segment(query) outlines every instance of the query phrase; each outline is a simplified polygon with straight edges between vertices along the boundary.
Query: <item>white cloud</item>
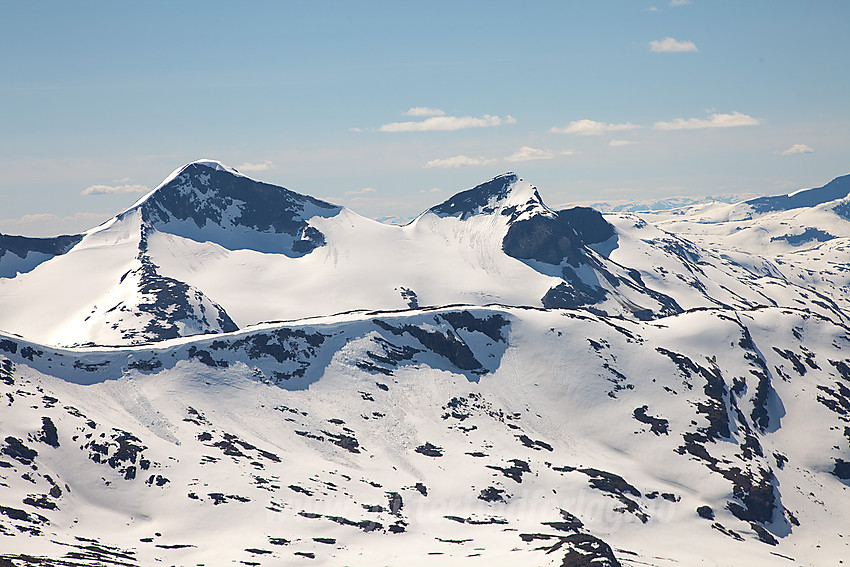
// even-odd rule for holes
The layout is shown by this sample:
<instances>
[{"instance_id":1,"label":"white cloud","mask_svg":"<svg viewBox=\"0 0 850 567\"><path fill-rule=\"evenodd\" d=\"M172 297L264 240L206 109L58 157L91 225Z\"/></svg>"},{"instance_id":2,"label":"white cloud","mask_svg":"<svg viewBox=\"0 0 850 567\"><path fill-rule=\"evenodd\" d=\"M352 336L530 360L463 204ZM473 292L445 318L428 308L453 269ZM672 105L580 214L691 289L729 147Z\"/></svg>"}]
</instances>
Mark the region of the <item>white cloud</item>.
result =
<instances>
[{"instance_id":1,"label":"white cloud","mask_svg":"<svg viewBox=\"0 0 850 567\"><path fill-rule=\"evenodd\" d=\"M561 127L554 127L550 129L551 132L558 133L585 135L599 135L607 132L622 131L640 128L641 126L629 123L617 124L599 122L587 119L583 119L570 122L567 126Z\"/></svg>"},{"instance_id":2,"label":"white cloud","mask_svg":"<svg viewBox=\"0 0 850 567\"><path fill-rule=\"evenodd\" d=\"M697 52L698 50L697 46L692 41L679 41L671 37L668 37L663 40L650 41L649 43L651 51L661 53L672 53L693 52Z\"/></svg>"},{"instance_id":3,"label":"white cloud","mask_svg":"<svg viewBox=\"0 0 850 567\"><path fill-rule=\"evenodd\" d=\"M349 191L345 192L345 195L362 195L376 192L376 189L375 189L371 187L365 187L365 188L358 190Z\"/></svg>"},{"instance_id":4,"label":"white cloud","mask_svg":"<svg viewBox=\"0 0 850 567\"><path fill-rule=\"evenodd\" d=\"M520 162L547 159L550 159L554 157L554 153L550 151L531 147L529 146L523 146L515 153L505 158L506 161L513 162Z\"/></svg>"},{"instance_id":5,"label":"white cloud","mask_svg":"<svg viewBox=\"0 0 850 567\"><path fill-rule=\"evenodd\" d=\"M647 7L649 8L645 8L644 11L653 12L657 13L662 11L659 8L655 7Z\"/></svg>"},{"instance_id":6,"label":"white cloud","mask_svg":"<svg viewBox=\"0 0 850 567\"><path fill-rule=\"evenodd\" d=\"M7 219L7 222L16 222L22 224L27 224L36 222L51 222L59 220L60 217L51 213L36 213L34 214L28 214L16 219Z\"/></svg>"},{"instance_id":7,"label":"white cloud","mask_svg":"<svg viewBox=\"0 0 850 567\"><path fill-rule=\"evenodd\" d=\"M381 125L378 131L385 132L443 131L451 131L470 128L497 126L504 124L513 124L517 121L509 115L502 117L490 115L485 115L481 117L432 116L422 121L396 122Z\"/></svg>"},{"instance_id":8,"label":"white cloud","mask_svg":"<svg viewBox=\"0 0 850 567\"><path fill-rule=\"evenodd\" d=\"M98 213L79 212L66 216L61 216L51 213L39 213L27 214L17 218L9 219L0 219L0 232L24 232L30 236L53 236L59 234L75 234L88 229L111 217L112 213Z\"/></svg>"},{"instance_id":9,"label":"white cloud","mask_svg":"<svg viewBox=\"0 0 850 567\"><path fill-rule=\"evenodd\" d=\"M426 107L413 107L402 113L406 116L413 116L417 117L430 116L444 116L445 112L439 109Z\"/></svg>"},{"instance_id":10,"label":"white cloud","mask_svg":"<svg viewBox=\"0 0 850 567\"><path fill-rule=\"evenodd\" d=\"M688 119L677 118L668 122L656 122L652 128L660 130L680 130L731 127L759 125L760 120L747 115L734 111L730 114L718 113L710 114L707 119L692 118Z\"/></svg>"},{"instance_id":11,"label":"white cloud","mask_svg":"<svg viewBox=\"0 0 850 567\"><path fill-rule=\"evenodd\" d=\"M638 143L634 141L624 140L612 140L609 142L609 146L616 147L631 145Z\"/></svg>"},{"instance_id":12,"label":"white cloud","mask_svg":"<svg viewBox=\"0 0 850 567\"><path fill-rule=\"evenodd\" d=\"M436 187L433 188L429 190L420 190L420 193L438 193L443 191L440 188Z\"/></svg>"},{"instance_id":13,"label":"white cloud","mask_svg":"<svg viewBox=\"0 0 850 567\"><path fill-rule=\"evenodd\" d=\"M149 187L142 185L119 185L115 186L103 185L91 185L83 190L80 194L85 195L119 194L136 193L141 193L150 191Z\"/></svg>"},{"instance_id":14,"label":"white cloud","mask_svg":"<svg viewBox=\"0 0 850 567\"><path fill-rule=\"evenodd\" d=\"M576 152L573 150L564 150L560 152L560 155L568 156L575 155Z\"/></svg>"},{"instance_id":15,"label":"white cloud","mask_svg":"<svg viewBox=\"0 0 850 567\"><path fill-rule=\"evenodd\" d=\"M242 164L235 167L238 171L265 171L275 169L277 166L268 160L266 160L260 163L250 163L246 162Z\"/></svg>"},{"instance_id":16,"label":"white cloud","mask_svg":"<svg viewBox=\"0 0 850 567\"><path fill-rule=\"evenodd\" d=\"M691 4L691 0L671 0L669 3L670 6L680 6L687 5Z\"/></svg>"},{"instance_id":17,"label":"white cloud","mask_svg":"<svg viewBox=\"0 0 850 567\"><path fill-rule=\"evenodd\" d=\"M807 145L803 144L796 144L783 151L777 153L782 156L797 155L802 154L813 153L814 149Z\"/></svg>"},{"instance_id":18,"label":"white cloud","mask_svg":"<svg viewBox=\"0 0 850 567\"><path fill-rule=\"evenodd\" d=\"M498 160L481 157L468 157L463 155L459 155L448 158L432 160L426 163L425 168L456 168L470 166L478 166L491 164L496 162Z\"/></svg>"}]
</instances>

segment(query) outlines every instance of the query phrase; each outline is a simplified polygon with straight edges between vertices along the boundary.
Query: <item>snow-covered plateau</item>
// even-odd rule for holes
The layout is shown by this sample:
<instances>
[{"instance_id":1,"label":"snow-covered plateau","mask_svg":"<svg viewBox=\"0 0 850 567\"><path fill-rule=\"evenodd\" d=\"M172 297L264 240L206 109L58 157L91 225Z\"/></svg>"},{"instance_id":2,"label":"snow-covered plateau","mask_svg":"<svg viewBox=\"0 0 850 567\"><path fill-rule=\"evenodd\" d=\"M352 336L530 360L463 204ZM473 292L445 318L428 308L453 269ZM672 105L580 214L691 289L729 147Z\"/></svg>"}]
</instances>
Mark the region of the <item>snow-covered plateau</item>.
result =
<instances>
[{"instance_id":1,"label":"snow-covered plateau","mask_svg":"<svg viewBox=\"0 0 850 567\"><path fill-rule=\"evenodd\" d=\"M701 203L662 211L601 213L588 207L551 209L532 185L511 172L457 194L403 226L385 225L330 203L251 179L215 161L203 160L181 167L134 205L84 234L50 238L0 237L0 566L297 565L551 565L565 567L720 565L840 565L850 559L850 175L822 187L735 203Z\"/></svg>"}]
</instances>

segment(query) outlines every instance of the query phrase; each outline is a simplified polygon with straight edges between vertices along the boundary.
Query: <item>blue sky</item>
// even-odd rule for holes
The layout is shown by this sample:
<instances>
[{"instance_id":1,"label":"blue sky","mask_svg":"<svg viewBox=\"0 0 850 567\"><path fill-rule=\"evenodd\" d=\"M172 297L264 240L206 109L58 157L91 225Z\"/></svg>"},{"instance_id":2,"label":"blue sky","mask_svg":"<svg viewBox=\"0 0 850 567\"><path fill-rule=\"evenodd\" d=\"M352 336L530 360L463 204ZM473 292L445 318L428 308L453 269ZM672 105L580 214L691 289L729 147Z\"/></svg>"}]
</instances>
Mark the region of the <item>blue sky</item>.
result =
<instances>
[{"instance_id":1,"label":"blue sky","mask_svg":"<svg viewBox=\"0 0 850 567\"><path fill-rule=\"evenodd\" d=\"M550 206L582 201L748 193L774 194L823 184L850 171L850 33L850 2L785 0L649 0L388 2L365 1L190 2L25 2L0 0L0 233L46 235L88 229L127 206L180 165L199 158L215 158L256 178L337 203L370 217L409 217L459 191L511 170L537 185Z\"/></svg>"}]
</instances>

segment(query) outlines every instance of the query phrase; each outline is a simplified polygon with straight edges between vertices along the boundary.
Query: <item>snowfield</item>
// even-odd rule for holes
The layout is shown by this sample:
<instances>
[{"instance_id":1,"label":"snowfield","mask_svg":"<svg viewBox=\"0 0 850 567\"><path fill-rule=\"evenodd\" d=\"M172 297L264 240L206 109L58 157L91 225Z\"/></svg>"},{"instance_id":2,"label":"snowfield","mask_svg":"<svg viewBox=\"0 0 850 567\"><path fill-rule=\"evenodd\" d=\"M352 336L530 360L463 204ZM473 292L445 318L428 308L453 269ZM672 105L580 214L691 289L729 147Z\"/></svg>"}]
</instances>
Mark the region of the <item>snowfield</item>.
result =
<instances>
[{"instance_id":1,"label":"snowfield","mask_svg":"<svg viewBox=\"0 0 850 567\"><path fill-rule=\"evenodd\" d=\"M789 199L692 207L656 213L601 213L585 208L550 210L532 185L509 173L456 195L402 227L381 224L334 205L253 180L207 159L180 168L151 193L104 225L60 243L15 241L0 256L0 288L0 561L15 565L553 565L557 566L840 565L850 554L850 330L847 326L844 243L850 231L834 181L819 203L817 189Z\"/></svg>"}]
</instances>

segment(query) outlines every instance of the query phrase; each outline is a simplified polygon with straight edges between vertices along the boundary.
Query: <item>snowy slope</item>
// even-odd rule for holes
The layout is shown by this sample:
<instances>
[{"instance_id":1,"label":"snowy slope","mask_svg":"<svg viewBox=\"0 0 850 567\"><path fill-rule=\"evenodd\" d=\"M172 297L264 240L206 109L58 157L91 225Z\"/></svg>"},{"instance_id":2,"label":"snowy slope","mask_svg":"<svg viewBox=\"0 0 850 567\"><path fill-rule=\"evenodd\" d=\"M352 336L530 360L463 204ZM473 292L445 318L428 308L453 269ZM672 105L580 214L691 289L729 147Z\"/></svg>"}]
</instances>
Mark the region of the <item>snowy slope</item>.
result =
<instances>
[{"instance_id":1,"label":"snowy slope","mask_svg":"<svg viewBox=\"0 0 850 567\"><path fill-rule=\"evenodd\" d=\"M699 307L754 307L762 305L807 305L823 315L834 316L838 310L828 297L811 302L811 294L779 270L762 269L666 233L630 214L604 216L591 209L578 207L555 211L546 206L533 185L509 173L458 194L401 227L378 223L346 209L242 176L217 162L204 160L179 168L156 189L110 221L88 232L68 253L49 259L23 275L0 280L0 328L48 345L127 345L197 334L227 332L266 321L287 320L364 309L392 309L460 303L563 308L587 308L606 315L648 319Z\"/></svg>"},{"instance_id":2,"label":"snowy slope","mask_svg":"<svg viewBox=\"0 0 850 567\"><path fill-rule=\"evenodd\" d=\"M316 564L381 565L529 564L542 565L731 565L834 564L848 554L846 498L850 436L844 426L850 400L847 329L799 310L698 311L651 322L616 321L584 312L474 307L335 317L208 338L176 339L151 348L54 350L10 338L1 340L5 440L0 448L1 546L8 554L61 558L96 545L80 566L117 558L129 565L252 562L269 566L312 557Z\"/></svg>"},{"instance_id":3,"label":"snowy slope","mask_svg":"<svg viewBox=\"0 0 850 567\"><path fill-rule=\"evenodd\" d=\"M194 334L235 330L237 326L222 307L198 288L162 273L149 252L148 241L161 229L178 238L206 238L220 246L240 247L249 246L262 250L270 248L295 256L303 255L321 243L321 235L309 227L303 217L339 213L338 207L276 187L253 181L215 162L204 160L179 168L158 187L130 208L104 224L90 231L66 254L47 260L28 273L0 282L0 327L51 344L123 344L144 342Z\"/></svg>"},{"instance_id":4,"label":"snowy slope","mask_svg":"<svg viewBox=\"0 0 850 567\"><path fill-rule=\"evenodd\" d=\"M846 316L850 198L834 198L835 183L779 206L709 204L665 213L600 213L584 207L551 210L531 184L509 173L455 195L402 227L380 224L343 208L248 178L217 162L205 160L179 168L156 189L110 221L66 242L13 241L16 258L39 260L0 281L0 565L121 565L547 565L581 567L704 565L840 565L850 554L850 330Z\"/></svg>"},{"instance_id":5,"label":"snowy slope","mask_svg":"<svg viewBox=\"0 0 850 567\"><path fill-rule=\"evenodd\" d=\"M757 214L771 211L783 211L814 207L821 204L847 197L850 192L850 175L845 175L834 179L822 187L800 190L790 194L777 196L761 197L746 202Z\"/></svg>"},{"instance_id":6,"label":"snowy slope","mask_svg":"<svg viewBox=\"0 0 850 567\"><path fill-rule=\"evenodd\" d=\"M678 210L674 213L640 214L642 220L687 240L728 260L740 263L756 273L764 273L827 296L845 311L850 307L846 290L850 280L850 271L846 268L850 260L850 176L842 176L819 188L802 190L788 195L761 198L734 205L717 203Z\"/></svg>"}]
</instances>

